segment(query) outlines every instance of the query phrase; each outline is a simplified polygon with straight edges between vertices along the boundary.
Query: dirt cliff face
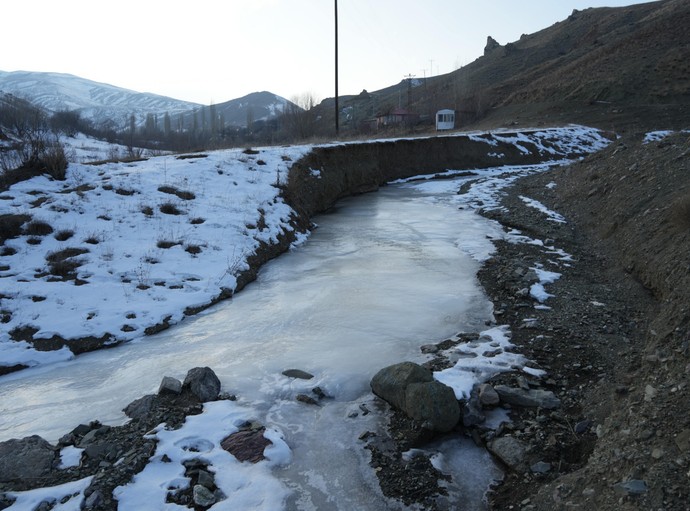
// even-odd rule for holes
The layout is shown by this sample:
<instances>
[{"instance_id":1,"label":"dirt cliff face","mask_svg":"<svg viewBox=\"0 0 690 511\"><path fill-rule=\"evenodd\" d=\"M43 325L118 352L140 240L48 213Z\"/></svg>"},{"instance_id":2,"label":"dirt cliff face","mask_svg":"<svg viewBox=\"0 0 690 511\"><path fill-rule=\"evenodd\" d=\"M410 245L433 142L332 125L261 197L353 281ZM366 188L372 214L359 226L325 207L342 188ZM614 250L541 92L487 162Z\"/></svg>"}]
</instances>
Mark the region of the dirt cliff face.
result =
<instances>
[{"instance_id":1,"label":"dirt cliff face","mask_svg":"<svg viewBox=\"0 0 690 511\"><path fill-rule=\"evenodd\" d=\"M528 165L551 159L573 158L584 154L574 149L552 153L547 152L558 142L558 135L542 137L537 141L521 140L519 146L505 140L517 135L515 132L501 132L500 135L491 133L442 137L399 139L315 147L308 155L293 165L285 195L288 202L300 215L308 217L328 209L340 198L376 190L388 182L417 175L439 173L451 169L475 169L509 165Z\"/></svg>"},{"instance_id":2,"label":"dirt cliff face","mask_svg":"<svg viewBox=\"0 0 690 511\"><path fill-rule=\"evenodd\" d=\"M591 442L575 466L539 477L529 474L510 474L492 497L494 509L554 510L574 507L586 509L687 509L690 460L690 317L690 140L687 133L679 133L655 142L643 143L641 136L622 139L605 150L578 163L521 180L504 200L510 212L505 219L530 232L547 230L576 257L575 265L553 287L558 297L549 302L556 314L542 325L543 331L516 331L517 344L550 367L554 380L569 383L558 390L570 403L564 412L567 418L590 421ZM515 197L524 193L567 217L568 224L558 232L523 211ZM547 423L531 429L544 432L545 442L534 442L535 450L547 450L548 440L584 437L573 432L555 433ZM508 266L518 255L500 249L496 264ZM552 340L547 350L534 342L540 334ZM485 278L490 293L501 291ZM529 426L520 432L531 437Z\"/></svg>"}]
</instances>

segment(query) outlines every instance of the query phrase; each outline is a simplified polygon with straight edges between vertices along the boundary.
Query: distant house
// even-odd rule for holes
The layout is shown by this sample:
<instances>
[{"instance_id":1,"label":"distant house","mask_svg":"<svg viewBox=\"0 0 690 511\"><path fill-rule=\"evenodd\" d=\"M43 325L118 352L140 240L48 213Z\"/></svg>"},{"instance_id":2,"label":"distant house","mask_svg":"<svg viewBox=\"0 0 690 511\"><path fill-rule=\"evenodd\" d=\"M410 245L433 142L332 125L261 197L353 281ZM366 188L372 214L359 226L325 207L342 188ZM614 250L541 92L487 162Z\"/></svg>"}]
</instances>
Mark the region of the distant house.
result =
<instances>
[{"instance_id":1,"label":"distant house","mask_svg":"<svg viewBox=\"0 0 690 511\"><path fill-rule=\"evenodd\" d=\"M436 128L438 131L443 130L449 130L455 128L455 111L448 109L441 109L436 114Z\"/></svg>"},{"instance_id":2,"label":"distant house","mask_svg":"<svg viewBox=\"0 0 690 511\"><path fill-rule=\"evenodd\" d=\"M381 114L376 117L376 124L378 129L398 125L408 125L415 124L419 119L419 115L402 108L395 108L384 114Z\"/></svg>"}]
</instances>

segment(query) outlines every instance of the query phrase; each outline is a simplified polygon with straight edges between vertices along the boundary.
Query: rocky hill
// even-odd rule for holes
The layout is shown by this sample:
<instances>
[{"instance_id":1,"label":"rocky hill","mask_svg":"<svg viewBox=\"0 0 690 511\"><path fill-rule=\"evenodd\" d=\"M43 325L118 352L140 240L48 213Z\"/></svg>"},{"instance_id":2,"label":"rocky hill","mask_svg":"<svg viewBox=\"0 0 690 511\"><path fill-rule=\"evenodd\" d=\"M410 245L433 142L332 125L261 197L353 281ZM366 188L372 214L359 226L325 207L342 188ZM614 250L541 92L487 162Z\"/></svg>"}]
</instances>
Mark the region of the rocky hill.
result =
<instances>
[{"instance_id":1,"label":"rocky hill","mask_svg":"<svg viewBox=\"0 0 690 511\"><path fill-rule=\"evenodd\" d=\"M421 116L422 125L416 129L429 129L435 112L443 107L457 110L460 128L490 128L509 125L552 125L572 122L596 126L607 130L681 128L690 113L690 35L685 28L690 25L690 4L684 0L663 0L617 8L593 8L573 12L568 18L534 34L525 34L519 40L500 44L489 36L484 56L451 73L422 80L404 81L380 91L341 98L343 132L356 132L369 127L365 121L400 105ZM333 129L333 99L323 102L318 113L322 118L321 130Z\"/></svg>"}]
</instances>

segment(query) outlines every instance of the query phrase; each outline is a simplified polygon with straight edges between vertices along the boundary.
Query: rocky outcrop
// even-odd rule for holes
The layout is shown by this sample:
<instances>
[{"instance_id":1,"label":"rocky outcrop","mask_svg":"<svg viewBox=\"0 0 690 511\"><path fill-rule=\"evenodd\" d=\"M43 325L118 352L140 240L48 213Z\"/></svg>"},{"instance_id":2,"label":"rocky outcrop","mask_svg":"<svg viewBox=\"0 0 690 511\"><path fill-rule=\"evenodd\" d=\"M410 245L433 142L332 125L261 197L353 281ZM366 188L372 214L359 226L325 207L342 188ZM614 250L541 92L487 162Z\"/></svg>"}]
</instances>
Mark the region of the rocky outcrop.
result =
<instances>
[{"instance_id":1,"label":"rocky outcrop","mask_svg":"<svg viewBox=\"0 0 690 511\"><path fill-rule=\"evenodd\" d=\"M5 483L27 479L39 479L43 477L56 467L58 460L58 450L41 437L35 435L21 439L13 439L0 443L0 483Z\"/></svg>"},{"instance_id":2,"label":"rocky outcrop","mask_svg":"<svg viewBox=\"0 0 690 511\"><path fill-rule=\"evenodd\" d=\"M453 390L449 387L433 379L432 372L413 362L404 362L381 369L371 380L372 391L394 407L406 413L409 417L422 423L423 427L432 431L445 432L452 430L458 423L460 416L460 409Z\"/></svg>"},{"instance_id":3,"label":"rocky outcrop","mask_svg":"<svg viewBox=\"0 0 690 511\"><path fill-rule=\"evenodd\" d=\"M213 401L217 399L220 393L221 383L215 373L208 367L198 367L189 370L182 385L182 389L187 389L202 402Z\"/></svg>"}]
</instances>

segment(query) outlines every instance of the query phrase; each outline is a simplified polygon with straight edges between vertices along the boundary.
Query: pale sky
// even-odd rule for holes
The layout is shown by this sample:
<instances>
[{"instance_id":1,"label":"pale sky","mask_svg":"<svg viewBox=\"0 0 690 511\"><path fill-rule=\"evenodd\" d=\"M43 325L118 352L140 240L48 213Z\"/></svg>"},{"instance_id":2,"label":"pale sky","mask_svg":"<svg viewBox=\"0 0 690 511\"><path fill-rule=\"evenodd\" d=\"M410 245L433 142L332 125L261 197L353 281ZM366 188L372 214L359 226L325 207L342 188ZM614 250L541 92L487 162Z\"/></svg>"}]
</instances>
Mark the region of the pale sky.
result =
<instances>
[{"instance_id":1,"label":"pale sky","mask_svg":"<svg viewBox=\"0 0 690 511\"><path fill-rule=\"evenodd\" d=\"M319 100L334 96L334 0L119 0L113 3L90 0L0 0L3 24L0 30L0 71L20 70L61 72L142 92L149 92L204 104L219 103L265 89L288 99L309 93ZM502 45L566 19L574 9L644 3L633 0L339 0L339 91L341 95L377 90L397 83L409 75L420 77L447 73L480 57L489 34Z\"/></svg>"}]
</instances>

